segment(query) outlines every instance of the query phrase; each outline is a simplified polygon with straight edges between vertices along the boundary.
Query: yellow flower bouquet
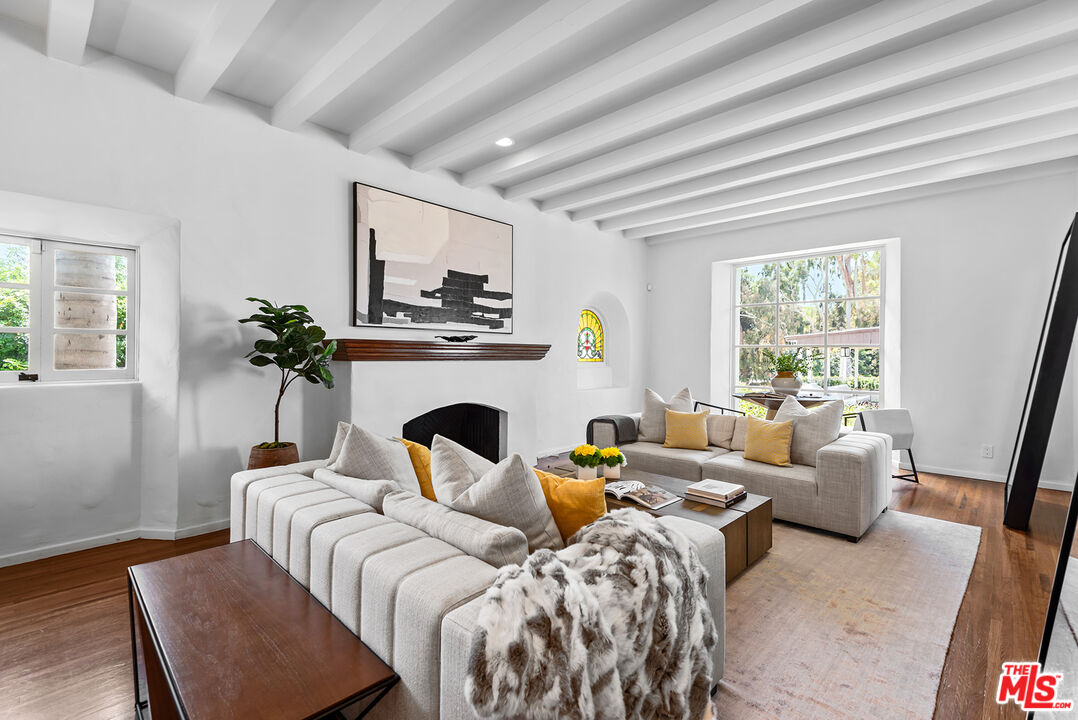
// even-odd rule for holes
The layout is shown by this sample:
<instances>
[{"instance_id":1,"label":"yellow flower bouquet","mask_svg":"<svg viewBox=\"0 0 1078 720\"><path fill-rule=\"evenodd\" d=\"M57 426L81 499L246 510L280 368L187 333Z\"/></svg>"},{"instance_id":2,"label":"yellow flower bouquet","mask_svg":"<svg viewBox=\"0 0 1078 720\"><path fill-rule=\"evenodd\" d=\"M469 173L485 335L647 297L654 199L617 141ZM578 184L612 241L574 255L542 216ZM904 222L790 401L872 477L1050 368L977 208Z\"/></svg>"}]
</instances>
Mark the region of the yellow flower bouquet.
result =
<instances>
[{"instance_id":1,"label":"yellow flower bouquet","mask_svg":"<svg viewBox=\"0 0 1078 720\"><path fill-rule=\"evenodd\" d=\"M601 464L611 468L614 467L627 464L627 460L618 447L608 447L600 450L599 453L601 460Z\"/></svg>"},{"instance_id":2,"label":"yellow flower bouquet","mask_svg":"<svg viewBox=\"0 0 1078 720\"><path fill-rule=\"evenodd\" d=\"M600 449L594 445L588 444L584 444L577 447L570 452L569 458L571 462L579 467L588 468L594 468L606 463L604 459L601 455Z\"/></svg>"}]
</instances>

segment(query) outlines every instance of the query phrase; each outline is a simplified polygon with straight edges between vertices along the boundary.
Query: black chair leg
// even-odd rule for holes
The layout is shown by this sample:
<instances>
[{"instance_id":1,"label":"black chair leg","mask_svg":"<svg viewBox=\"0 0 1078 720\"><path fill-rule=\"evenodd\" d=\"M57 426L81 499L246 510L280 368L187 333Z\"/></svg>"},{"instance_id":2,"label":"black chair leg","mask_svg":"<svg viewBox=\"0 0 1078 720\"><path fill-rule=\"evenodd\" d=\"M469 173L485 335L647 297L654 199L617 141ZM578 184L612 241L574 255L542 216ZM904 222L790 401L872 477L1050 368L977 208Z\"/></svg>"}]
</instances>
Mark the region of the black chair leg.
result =
<instances>
[{"instance_id":1,"label":"black chair leg","mask_svg":"<svg viewBox=\"0 0 1078 720\"><path fill-rule=\"evenodd\" d=\"M893 478L907 480L919 484L919 478L911 449L906 449L909 456L912 470L912 473L893 475Z\"/></svg>"}]
</instances>

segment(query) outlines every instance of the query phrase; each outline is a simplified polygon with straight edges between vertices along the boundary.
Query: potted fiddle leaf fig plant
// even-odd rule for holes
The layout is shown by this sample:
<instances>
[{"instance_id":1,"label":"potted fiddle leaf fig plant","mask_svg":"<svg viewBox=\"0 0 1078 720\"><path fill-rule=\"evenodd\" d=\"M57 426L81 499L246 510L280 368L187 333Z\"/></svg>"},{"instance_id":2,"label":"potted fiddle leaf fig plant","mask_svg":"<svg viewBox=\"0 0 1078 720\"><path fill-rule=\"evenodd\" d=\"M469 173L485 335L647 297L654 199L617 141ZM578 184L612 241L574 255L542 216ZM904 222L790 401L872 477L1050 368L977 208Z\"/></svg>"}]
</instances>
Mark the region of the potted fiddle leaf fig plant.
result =
<instances>
[{"instance_id":1,"label":"potted fiddle leaf fig plant","mask_svg":"<svg viewBox=\"0 0 1078 720\"><path fill-rule=\"evenodd\" d=\"M247 469L270 467L299 462L297 443L280 441L280 407L285 392L298 379L330 388L334 387L334 379L328 365L336 346L336 340L323 344L326 334L322 328L315 324L304 305L278 305L263 299L248 296L247 300L259 304L258 312L239 320L240 324L255 323L272 334L273 338L261 338L255 341L253 350L245 356L255 367L272 367L281 374L274 410L274 434L272 442L264 442L252 447Z\"/></svg>"},{"instance_id":2,"label":"potted fiddle leaf fig plant","mask_svg":"<svg viewBox=\"0 0 1078 720\"><path fill-rule=\"evenodd\" d=\"M809 352L807 348L799 348L791 352L784 352L776 354L767 349L763 350L763 355L777 373L771 380L772 389L777 393L796 396L800 390L802 383L797 374L807 375L811 368L811 364L816 357L815 352Z\"/></svg>"}]
</instances>

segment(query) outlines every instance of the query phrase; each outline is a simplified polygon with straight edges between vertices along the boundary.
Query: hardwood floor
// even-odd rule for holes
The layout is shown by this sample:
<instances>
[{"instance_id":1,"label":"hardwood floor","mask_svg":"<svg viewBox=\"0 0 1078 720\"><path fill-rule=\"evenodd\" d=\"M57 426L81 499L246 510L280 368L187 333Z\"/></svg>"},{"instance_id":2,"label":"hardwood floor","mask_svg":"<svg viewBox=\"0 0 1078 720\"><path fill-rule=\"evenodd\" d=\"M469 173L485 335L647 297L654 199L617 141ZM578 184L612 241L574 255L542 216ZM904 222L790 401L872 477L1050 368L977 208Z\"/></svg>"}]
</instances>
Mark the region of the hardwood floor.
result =
<instances>
[{"instance_id":1,"label":"hardwood floor","mask_svg":"<svg viewBox=\"0 0 1078 720\"><path fill-rule=\"evenodd\" d=\"M227 530L174 542L143 540L126 542L0 569L0 719L27 720L61 717L107 719L131 717L133 704L126 594L126 567L227 543ZM945 663L935 716L938 720L1023 717L1012 706L1004 710L992 698L1002 661L1035 658L1069 494L1049 491L1039 493L1029 534L1012 531L1001 526L1003 486L995 483L921 473L921 485L895 480L892 509L983 527L982 541Z\"/></svg>"},{"instance_id":2,"label":"hardwood floor","mask_svg":"<svg viewBox=\"0 0 1078 720\"><path fill-rule=\"evenodd\" d=\"M956 718L1022 718L1026 716L1013 705L999 706L993 697L1003 661L1036 659L1070 493L1042 489L1038 493L1028 532L1019 532L1003 527L1003 486L997 483L920 473L920 485L896 479L890 507L897 510L982 527L982 537L977 559L961 606L943 670L934 718L941 720Z\"/></svg>"},{"instance_id":3,"label":"hardwood floor","mask_svg":"<svg viewBox=\"0 0 1078 720\"><path fill-rule=\"evenodd\" d=\"M67 717L107 720L134 717L126 571L126 567L228 543L228 530L177 541L139 540L124 542L0 569L0 718L7 720L32 720Z\"/></svg>"}]
</instances>

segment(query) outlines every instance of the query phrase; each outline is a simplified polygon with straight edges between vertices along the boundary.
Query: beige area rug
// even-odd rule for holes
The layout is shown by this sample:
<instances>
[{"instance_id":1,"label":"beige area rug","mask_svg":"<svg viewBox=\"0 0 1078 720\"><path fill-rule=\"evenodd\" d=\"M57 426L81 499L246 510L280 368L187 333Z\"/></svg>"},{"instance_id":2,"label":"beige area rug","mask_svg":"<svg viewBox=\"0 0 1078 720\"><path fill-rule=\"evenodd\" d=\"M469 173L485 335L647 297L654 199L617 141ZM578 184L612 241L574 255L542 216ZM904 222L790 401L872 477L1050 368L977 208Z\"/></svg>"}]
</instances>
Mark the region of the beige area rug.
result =
<instances>
[{"instance_id":1,"label":"beige area rug","mask_svg":"<svg viewBox=\"0 0 1078 720\"><path fill-rule=\"evenodd\" d=\"M716 720L781 718L793 720L890 719L930 720L948 645L979 546L981 528L888 510L856 545L840 537L781 523L774 524L774 548L727 587L725 675L716 698Z\"/></svg>"}]
</instances>

